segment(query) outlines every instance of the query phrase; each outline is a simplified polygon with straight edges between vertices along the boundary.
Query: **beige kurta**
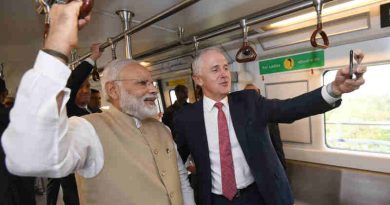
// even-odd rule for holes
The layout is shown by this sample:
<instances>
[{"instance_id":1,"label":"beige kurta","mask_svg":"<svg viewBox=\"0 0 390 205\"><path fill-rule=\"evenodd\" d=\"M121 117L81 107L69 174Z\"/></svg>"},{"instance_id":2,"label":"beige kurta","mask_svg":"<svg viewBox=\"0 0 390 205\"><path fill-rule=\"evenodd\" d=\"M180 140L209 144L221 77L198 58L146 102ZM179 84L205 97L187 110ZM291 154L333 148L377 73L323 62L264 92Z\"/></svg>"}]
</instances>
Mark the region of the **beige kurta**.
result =
<instances>
[{"instance_id":1,"label":"beige kurta","mask_svg":"<svg viewBox=\"0 0 390 205\"><path fill-rule=\"evenodd\" d=\"M125 114L114 108L102 113L84 116L94 127L102 144L104 153L104 166L102 170L96 177L89 179L78 177L78 189L80 197L80 201L82 205L181 205L183 204L175 147L170 133L164 125L156 120L150 119L142 121L142 126L138 129L133 118Z\"/></svg>"}]
</instances>

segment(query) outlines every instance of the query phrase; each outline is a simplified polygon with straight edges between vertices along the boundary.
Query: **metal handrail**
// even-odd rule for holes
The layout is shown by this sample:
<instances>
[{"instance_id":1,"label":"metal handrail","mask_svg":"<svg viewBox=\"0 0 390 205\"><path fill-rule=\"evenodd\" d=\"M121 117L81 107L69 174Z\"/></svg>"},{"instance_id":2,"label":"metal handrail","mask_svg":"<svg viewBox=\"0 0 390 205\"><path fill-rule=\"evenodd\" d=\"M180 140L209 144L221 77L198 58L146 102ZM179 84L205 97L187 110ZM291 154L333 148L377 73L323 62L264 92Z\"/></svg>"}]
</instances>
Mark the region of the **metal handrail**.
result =
<instances>
[{"instance_id":1,"label":"metal handrail","mask_svg":"<svg viewBox=\"0 0 390 205\"><path fill-rule=\"evenodd\" d=\"M185 0L149 18L137 25L111 38L112 41L107 41L100 45L100 49L103 50L108 47L117 42L125 38L125 36L133 34L149 26L170 16L178 12L199 1L201 0ZM91 56L92 52L88 52L82 56L77 59L77 60L70 63L69 66L80 62Z\"/></svg>"},{"instance_id":2,"label":"metal handrail","mask_svg":"<svg viewBox=\"0 0 390 205\"><path fill-rule=\"evenodd\" d=\"M281 16L286 15L305 9L313 7L313 0L297 0L281 4L271 8L249 15L240 18L230 22L222 24L198 33L192 36L197 36L198 42L202 41L221 35L234 31L241 29L240 23L242 19L247 19L246 25L249 26L264 22ZM139 60L177 48L177 47L182 46L193 45L193 37L188 37L187 40L177 41L137 54L133 55L133 58ZM334 0L323 0L323 3L329 2Z\"/></svg>"}]
</instances>

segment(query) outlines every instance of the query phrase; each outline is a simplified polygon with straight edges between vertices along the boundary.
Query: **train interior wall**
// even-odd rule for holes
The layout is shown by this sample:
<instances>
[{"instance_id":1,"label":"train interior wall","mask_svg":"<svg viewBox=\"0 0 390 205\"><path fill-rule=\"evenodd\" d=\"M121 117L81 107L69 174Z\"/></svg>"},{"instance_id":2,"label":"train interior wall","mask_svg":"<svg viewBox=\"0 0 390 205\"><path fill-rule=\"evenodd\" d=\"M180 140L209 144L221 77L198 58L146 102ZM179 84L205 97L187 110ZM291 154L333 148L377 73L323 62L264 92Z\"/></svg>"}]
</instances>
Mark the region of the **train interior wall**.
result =
<instances>
[{"instance_id":1,"label":"train interior wall","mask_svg":"<svg viewBox=\"0 0 390 205\"><path fill-rule=\"evenodd\" d=\"M289 125L280 124L281 134L288 163L287 173L295 196L297 205L313 204L318 205L340 204L345 205L362 205L369 204L382 205L390 203L390 158L389 154L369 153L331 149L326 146L325 139L324 115L317 115ZM259 61L242 64L237 63L233 60L236 52L241 45L241 39L220 45L224 49L231 64L231 71L238 74L238 79L233 83L232 91L241 90L248 83L253 83L259 87L263 95L269 98L289 98L315 89L323 85L323 75L326 71L340 68L348 65L349 59L348 53L350 49L361 49L365 52L364 65L390 64L390 28L380 28L379 11L379 5L360 8L360 11L344 20L339 20L328 24L330 30L336 30L340 32L330 37L331 47L325 50L325 66L323 67L291 72L287 72L263 75L259 71ZM309 41L300 41L293 43L295 39L303 39L302 34L308 35L308 31L303 30L275 35L272 39L252 38L260 60L292 55L299 53L315 51L309 45ZM388 80L383 86L390 86ZM266 48L267 43L273 46ZM344 23L350 21L355 23ZM286 35L291 35L287 39ZM292 137L291 133L296 133ZM361 29L352 29L357 27Z\"/></svg>"}]
</instances>

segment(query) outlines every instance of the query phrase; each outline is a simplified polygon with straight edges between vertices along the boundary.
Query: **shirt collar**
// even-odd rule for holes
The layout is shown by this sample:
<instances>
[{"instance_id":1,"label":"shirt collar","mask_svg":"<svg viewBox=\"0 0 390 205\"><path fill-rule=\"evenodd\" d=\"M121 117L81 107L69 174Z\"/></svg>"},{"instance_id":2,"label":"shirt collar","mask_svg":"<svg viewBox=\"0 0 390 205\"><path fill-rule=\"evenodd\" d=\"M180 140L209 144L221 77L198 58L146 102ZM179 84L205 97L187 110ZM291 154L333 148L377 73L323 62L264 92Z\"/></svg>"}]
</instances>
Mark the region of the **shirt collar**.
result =
<instances>
[{"instance_id":1,"label":"shirt collar","mask_svg":"<svg viewBox=\"0 0 390 205\"><path fill-rule=\"evenodd\" d=\"M142 122L138 119L134 117L131 116L134 120L137 128L139 129L142 125Z\"/></svg>"},{"instance_id":2,"label":"shirt collar","mask_svg":"<svg viewBox=\"0 0 390 205\"><path fill-rule=\"evenodd\" d=\"M210 112L211 112L214 107L215 103L216 103L218 102L211 99L206 96L203 96L203 100L204 110ZM227 96L220 101L219 102L223 103L225 108L228 109L229 107L228 103L228 99Z\"/></svg>"}]
</instances>

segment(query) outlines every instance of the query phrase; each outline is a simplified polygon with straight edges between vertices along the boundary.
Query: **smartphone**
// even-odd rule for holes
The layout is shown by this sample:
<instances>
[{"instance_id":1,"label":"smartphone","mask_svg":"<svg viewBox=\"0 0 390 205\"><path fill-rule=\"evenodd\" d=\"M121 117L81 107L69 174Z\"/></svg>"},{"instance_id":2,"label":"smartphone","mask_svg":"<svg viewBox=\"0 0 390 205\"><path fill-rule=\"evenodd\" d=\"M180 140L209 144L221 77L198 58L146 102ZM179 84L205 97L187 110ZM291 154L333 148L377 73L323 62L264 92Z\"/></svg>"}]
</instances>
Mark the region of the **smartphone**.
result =
<instances>
[{"instance_id":1,"label":"smartphone","mask_svg":"<svg viewBox=\"0 0 390 205\"><path fill-rule=\"evenodd\" d=\"M349 79L353 79L353 72L354 74L353 67L353 62L354 54L353 50L350 50L349 61Z\"/></svg>"}]
</instances>

